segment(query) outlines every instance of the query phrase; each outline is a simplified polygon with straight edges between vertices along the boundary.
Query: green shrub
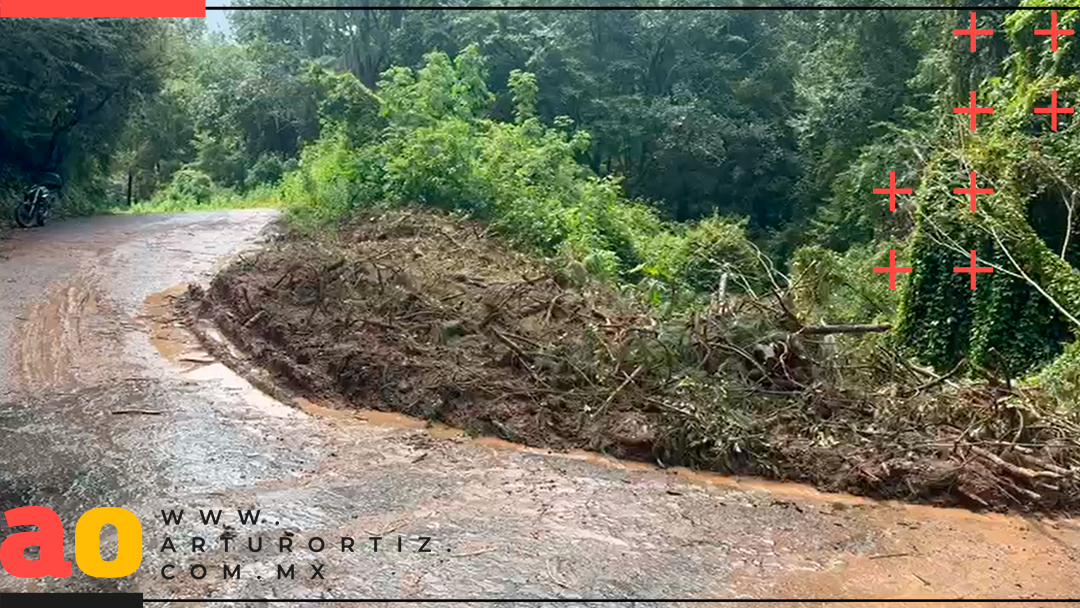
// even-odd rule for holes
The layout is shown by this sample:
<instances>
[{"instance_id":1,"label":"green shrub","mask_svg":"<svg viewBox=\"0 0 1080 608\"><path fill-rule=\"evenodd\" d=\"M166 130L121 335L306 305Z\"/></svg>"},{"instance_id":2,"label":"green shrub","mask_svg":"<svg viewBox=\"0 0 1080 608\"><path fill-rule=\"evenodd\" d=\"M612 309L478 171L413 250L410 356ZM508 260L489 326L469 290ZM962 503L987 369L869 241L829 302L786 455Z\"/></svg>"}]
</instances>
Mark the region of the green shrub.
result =
<instances>
[{"instance_id":1,"label":"green shrub","mask_svg":"<svg viewBox=\"0 0 1080 608\"><path fill-rule=\"evenodd\" d=\"M318 110L322 132L333 131L342 131L351 146L362 146L378 139L386 125L386 120L380 115L380 103L378 97L350 72L332 72L313 62L310 66L307 75L308 80L314 84L320 99Z\"/></svg>"},{"instance_id":2,"label":"green shrub","mask_svg":"<svg viewBox=\"0 0 1080 608\"><path fill-rule=\"evenodd\" d=\"M1045 389L1057 403L1067 405L1069 409L1075 410L1080 402L1080 342L1073 342L1068 345L1063 353L1041 371L1034 379L1035 384Z\"/></svg>"},{"instance_id":3,"label":"green shrub","mask_svg":"<svg viewBox=\"0 0 1080 608\"><path fill-rule=\"evenodd\" d=\"M429 126L418 127L403 137L392 138L386 144L386 177L389 196L397 201L423 203L447 209L456 209L487 214L488 197L484 190L482 181L475 174L480 138L474 134L470 124L460 119L448 118Z\"/></svg>"},{"instance_id":4,"label":"green shrub","mask_svg":"<svg viewBox=\"0 0 1080 608\"><path fill-rule=\"evenodd\" d=\"M738 273L753 285L760 279L760 260L744 234L745 223L714 217L690 227L668 224L648 204L627 200L616 177L599 178L576 159L589 149L590 137L562 116L549 127L536 118L536 77L517 70L510 75L514 96L515 122L507 123L483 118L493 99L485 85L486 75L477 47L469 47L452 60L444 53L429 53L419 70L397 67L384 72L377 98L348 79L318 75L324 87L341 87L343 99L357 94L365 101L378 100L382 119L380 139L357 147L355 134L339 120L324 120L324 134L302 151L299 167L282 178L281 193L289 208L289 218L301 225L323 225L342 220L359 209L378 203L423 204L484 219L510 241L612 281L622 279L653 281L657 287L649 297L661 301L685 290L712 290L725 272ZM349 104L338 103L331 94L321 113L347 116Z\"/></svg>"},{"instance_id":5,"label":"green shrub","mask_svg":"<svg viewBox=\"0 0 1080 608\"><path fill-rule=\"evenodd\" d=\"M282 156L275 154L264 154L248 169L244 183L246 189L251 189L262 185L277 184L286 170L286 161Z\"/></svg>"},{"instance_id":6,"label":"green shrub","mask_svg":"<svg viewBox=\"0 0 1080 608\"><path fill-rule=\"evenodd\" d=\"M209 202L214 190L214 183L210 176L200 170L191 168L184 168L175 173L170 184L164 193L164 198L175 200L190 200L197 204Z\"/></svg>"},{"instance_id":7,"label":"green shrub","mask_svg":"<svg viewBox=\"0 0 1080 608\"><path fill-rule=\"evenodd\" d=\"M687 231L685 237L686 258L679 273L679 278L692 288L701 291L711 291L716 288L724 274L731 275L733 285L737 276L740 283L755 289L762 287L763 268L758 253L745 236L746 221L735 222L715 215L699 222Z\"/></svg>"},{"instance_id":8,"label":"green shrub","mask_svg":"<svg viewBox=\"0 0 1080 608\"><path fill-rule=\"evenodd\" d=\"M793 253L790 276L795 284L794 296L796 312L803 318L818 323L831 324L889 322L898 305L900 291L888 290L888 276L873 273L871 268L889 266L889 251L901 248L897 243L885 242L877 245L859 245L841 253L816 245L799 248ZM897 263L905 266L904 251L898 251ZM898 285L904 281L903 275L898 275Z\"/></svg>"},{"instance_id":9,"label":"green shrub","mask_svg":"<svg viewBox=\"0 0 1080 608\"><path fill-rule=\"evenodd\" d=\"M196 133L196 141L197 157L192 167L209 176L214 183L227 187L239 187L243 185L246 171L246 157L243 151L241 142L236 136L220 136L214 137L204 133Z\"/></svg>"},{"instance_id":10,"label":"green shrub","mask_svg":"<svg viewBox=\"0 0 1080 608\"><path fill-rule=\"evenodd\" d=\"M298 167L283 178L280 188L281 197L286 207L288 217L300 226L311 227L339 221L362 207L369 206L383 200L383 163L377 147L369 146L356 150L349 147L346 134L339 131L331 135L321 138L303 149Z\"/></svg>"}]
</instances>

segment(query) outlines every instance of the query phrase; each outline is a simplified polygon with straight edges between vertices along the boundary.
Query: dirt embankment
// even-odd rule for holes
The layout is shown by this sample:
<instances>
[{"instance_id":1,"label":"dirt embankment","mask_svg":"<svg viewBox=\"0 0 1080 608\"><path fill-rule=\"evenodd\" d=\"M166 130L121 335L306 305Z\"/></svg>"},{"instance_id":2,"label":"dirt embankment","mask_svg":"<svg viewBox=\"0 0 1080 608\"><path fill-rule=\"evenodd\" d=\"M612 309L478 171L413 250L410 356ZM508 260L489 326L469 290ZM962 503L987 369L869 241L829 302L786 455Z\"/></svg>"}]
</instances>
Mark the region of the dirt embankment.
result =
<instances>
[{"instance_id":1,"label":"dirt embankment","mask_svg":"<svg viewBox=\"0 0 1080 608\"><path fill-rule=\"evenodd\" d=\"M855 393L816 382L811 349L782 349L778 356L754 349L764 319L731 308L664 320L643 305L585 277L584 268L555 268L514 252L485 234L484 226L421 213L395 212L319 237L285 236L255 256L241 260L215 278L208 293L194 286L184 304L191 319L209 318L256 363L291 391L344 408L368 408L394 411L533 446L589 449L627 458L811 482L824 489L915 501L989 508L1073 510L1080 504L1076 433L1050 425L1032 428L1024 413L1004 410L996 394L970 388L946 391L944 381L934 387Z\"/></svg>"}]
</instances>

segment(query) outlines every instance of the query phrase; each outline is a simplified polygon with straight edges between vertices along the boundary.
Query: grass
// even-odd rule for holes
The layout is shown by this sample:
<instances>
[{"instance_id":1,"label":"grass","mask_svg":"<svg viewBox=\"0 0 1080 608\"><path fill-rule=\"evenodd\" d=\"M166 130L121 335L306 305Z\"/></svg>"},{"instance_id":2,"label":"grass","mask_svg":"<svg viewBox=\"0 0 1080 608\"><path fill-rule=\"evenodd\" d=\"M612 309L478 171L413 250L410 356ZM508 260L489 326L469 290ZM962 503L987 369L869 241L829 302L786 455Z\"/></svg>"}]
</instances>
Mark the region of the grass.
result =
<instances>
[{"instance_id":1,"label":"grass","mask_svg":"<svg viewBox=\"0 0 1080 608\"><path fill-rule=\"evenodd\" d=\"M156 198L146 201L142 201L129 206L116 206L108 208L103 212L111 214L139 214L162 213L175 213L235 209L266 208L278 208L282 206L280 198L273 192L260 189L245 195L238 195L231 193L216 195L208 201L200 202L190 198L186 199Z\"/></svg>"}]
</instances>

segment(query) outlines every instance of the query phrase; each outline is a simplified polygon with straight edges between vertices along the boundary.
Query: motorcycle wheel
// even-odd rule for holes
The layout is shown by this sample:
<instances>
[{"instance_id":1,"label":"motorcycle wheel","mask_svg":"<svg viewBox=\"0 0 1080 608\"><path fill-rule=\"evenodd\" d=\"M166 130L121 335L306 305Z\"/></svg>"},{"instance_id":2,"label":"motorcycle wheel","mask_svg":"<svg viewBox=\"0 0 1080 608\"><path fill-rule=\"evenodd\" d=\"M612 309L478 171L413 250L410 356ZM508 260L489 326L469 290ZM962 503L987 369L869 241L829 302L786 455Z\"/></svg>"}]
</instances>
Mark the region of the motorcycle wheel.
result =
<instances>
[{"instance_id":1,"label":"motorcycle wheel","mask_svg":"<svg viewBox=\"0 0 1080 608\"><path fill-rule=\"evenodd\" d=\"M35 211L33 203L26 201L22 201L17 205L15 212L15 220L18 225L23 228L29 228L31 225L36 224L40 221L40 214Z\"/></svg>"}]
</instances>

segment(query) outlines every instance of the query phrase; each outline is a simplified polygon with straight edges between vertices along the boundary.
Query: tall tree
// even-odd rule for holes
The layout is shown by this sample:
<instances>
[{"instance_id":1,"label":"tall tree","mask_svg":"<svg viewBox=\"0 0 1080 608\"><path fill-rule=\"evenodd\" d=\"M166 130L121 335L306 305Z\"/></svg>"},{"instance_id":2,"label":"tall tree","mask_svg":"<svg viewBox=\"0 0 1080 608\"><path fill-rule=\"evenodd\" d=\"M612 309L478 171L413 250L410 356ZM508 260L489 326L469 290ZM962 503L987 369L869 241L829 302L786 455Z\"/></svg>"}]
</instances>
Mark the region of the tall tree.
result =
<instances>
[{"instance_id":1,"label":"tall tree","mask_svg":"<svg viewBox=\"0 0 1080 608\"><path fill-rule=\"evenodd\" d=\"M87 180L106 165L117 144L115 133L120 131L133 100L156 91L168 59L162 41L163 23L150 20L103 19L99 20L5 19L0 22L0 163L24 172L59 170L77 179Z\"/></svg>"}]
</instances>

